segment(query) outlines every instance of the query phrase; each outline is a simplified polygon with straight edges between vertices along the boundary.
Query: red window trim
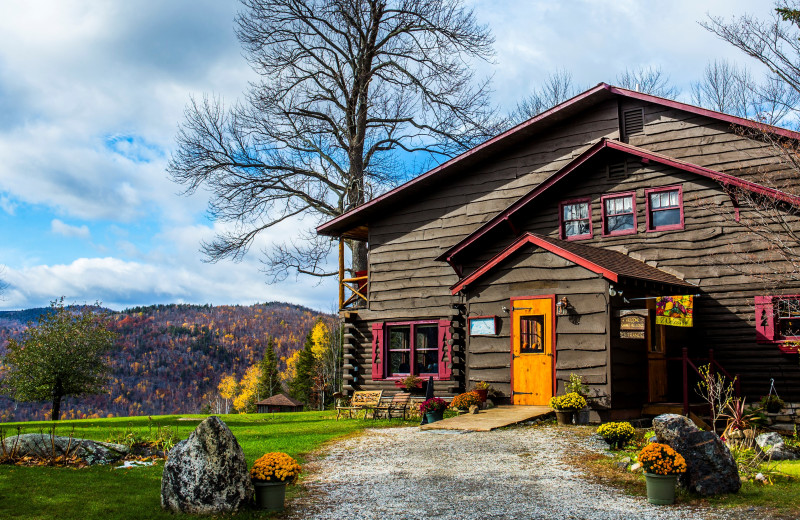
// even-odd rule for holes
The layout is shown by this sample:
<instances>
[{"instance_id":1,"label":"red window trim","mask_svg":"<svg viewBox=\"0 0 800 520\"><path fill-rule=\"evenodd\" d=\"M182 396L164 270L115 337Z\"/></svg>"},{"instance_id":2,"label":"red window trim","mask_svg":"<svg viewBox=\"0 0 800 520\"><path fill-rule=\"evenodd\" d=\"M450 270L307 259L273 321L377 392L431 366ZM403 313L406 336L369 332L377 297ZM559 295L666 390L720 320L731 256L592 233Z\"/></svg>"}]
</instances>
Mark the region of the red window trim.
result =
<instances>
[{"instance_id":1,"label":"red window trim","mask_svg":"<svg viewBox=\"0 0 800 520\"><path fill-rule=\"evenodd\" d=\"M605 195L601 197L602 234L603 237L616 236L634 234L638 233L638 226L636 200L636 191L629 191L627 192L622 192ZM607 230L606 209L605 204L606 200L611 199L627 197L630 196L632 200L633 228L628 230L624 230L608 232Z\"/></svg>"},{"instance_id":2,"label":"red window trim","mask_svg":"<svg viewBox=\"0 0 800 520\"><path fill-rule=\"evenodd\" d=\"M427 380L428 377L432 377L436 381L450 379L449 375L442 377L443 372L449 374L449 370L441 368L443 361L443 351L447 350L448 357L450 357L449 350L451 347L442 343L447 340L441 337L441 328L444 320L434 320L424 320L389 322L382 322L380 329L382 335L381 342L381 359L383 359L381 377L376 377L373 373L373 380L390 381L399 381L407 377L412 374ZM415 346L415 336L413 328L418 325L435 325L440 328L437 331L437 352L438 362L440 366L438 373L433 373L413 374L413 361L410 364L410 374L392 375L388 375L389 367L389 342L388 340L390 327L403 326L408 326L411 328L410 333L410 359L414 360ZM448 360L452 364L452 358Z\"/></svg>"},{"instance_id":3,"label":"red window trim","mask_svg":"<svg viewBox=\"0 0 800 520\"><path fill-rule=\"evenodd\" d=\"M657 232L673 230L680 230L684 229L684 205L683 200L682 185L672 185L674 186L669 186L647 189L645 191L646 215L646 232ZM651 218L651 207L650 195L654 193L658 193L666 191L673 191L678 190L678 195L679 201L678 205L680 212L680 223L654 228L652 227Z\"/></svg>"},{"instance_id":4,"label":"red window trim","mask_svg":"<svg viewBox=\"0 0 800 520\"><path fill-rule=\"evenodd\" d=\"M559 217L559 239L570 241L577 240L583 240L592 238L593 234L592 213L592 208L591 197L582 197L561 201L559 204L559 209L558 213ZM576 235L569 237L566 236L565 232L563 216L563 208L567 205L577 204L580 203L586 203L588 209L587 214L588 216L589 230L588 234Z\"/></svg>"}]
</instances>

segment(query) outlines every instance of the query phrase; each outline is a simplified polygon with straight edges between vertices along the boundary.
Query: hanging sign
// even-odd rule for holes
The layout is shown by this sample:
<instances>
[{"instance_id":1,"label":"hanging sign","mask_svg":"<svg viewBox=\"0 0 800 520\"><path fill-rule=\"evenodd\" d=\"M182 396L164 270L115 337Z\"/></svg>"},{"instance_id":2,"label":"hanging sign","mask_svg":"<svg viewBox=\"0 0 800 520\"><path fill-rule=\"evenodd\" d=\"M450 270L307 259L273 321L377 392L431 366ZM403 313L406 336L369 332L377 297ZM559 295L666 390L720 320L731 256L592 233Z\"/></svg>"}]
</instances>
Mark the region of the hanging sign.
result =
<instances>
[{"instance_id":1,"label":"hanging sign","mask_svg":"<svg viewBox=\"0 0 800 520\"><path fill-rule=\"evenodd\" d=\"M620 338L625 339L645 339L647 309L640 310L620 310Z\"/></svg>"},{"instance_id":2,"label":"hanging sign","mask_svg":"<svg viewBox=\"0 0 800 520\"><path fill-rule=\"evenodd\" d=\"M685 295L683 296L668 296L658 297L656 301L656 324L663 325L686 327L693 327L693 295Z\"/></svg>"}]
</instances>

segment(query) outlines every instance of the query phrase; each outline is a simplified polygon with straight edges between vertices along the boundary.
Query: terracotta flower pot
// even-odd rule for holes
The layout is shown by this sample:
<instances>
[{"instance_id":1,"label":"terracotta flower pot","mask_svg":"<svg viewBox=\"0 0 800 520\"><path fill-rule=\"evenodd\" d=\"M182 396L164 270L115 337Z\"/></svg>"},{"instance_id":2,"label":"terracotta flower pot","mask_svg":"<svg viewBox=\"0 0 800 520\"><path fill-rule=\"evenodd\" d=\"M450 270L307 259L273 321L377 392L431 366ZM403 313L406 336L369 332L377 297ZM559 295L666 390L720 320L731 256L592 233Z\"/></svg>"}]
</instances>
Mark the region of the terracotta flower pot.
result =
<instances>
[{"instance_id":1,"label":"terracotta flower pot","mask_svg":"<svg viewBox=\"0 0 800 520\"><path fill-rule=\"evenodd\" d=\"M478 395L480 399L481 403L487 402L486 401L488 397L488 389L477 389L475 390L474 390Z\"/></svg>"}]
</instances>

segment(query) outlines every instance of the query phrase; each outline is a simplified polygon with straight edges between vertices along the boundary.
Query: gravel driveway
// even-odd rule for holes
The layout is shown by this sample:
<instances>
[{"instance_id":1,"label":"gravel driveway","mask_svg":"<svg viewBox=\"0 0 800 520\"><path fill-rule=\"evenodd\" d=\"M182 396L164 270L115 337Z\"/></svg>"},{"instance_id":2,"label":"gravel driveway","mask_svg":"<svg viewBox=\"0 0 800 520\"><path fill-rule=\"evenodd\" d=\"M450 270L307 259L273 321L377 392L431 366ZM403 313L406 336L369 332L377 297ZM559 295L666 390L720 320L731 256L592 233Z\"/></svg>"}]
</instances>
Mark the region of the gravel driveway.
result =
<instances>
[{"instance_id":1,"label":"gravel driveway","mask_svg":"<svg viewBox=\"0 0 800 520\"><path fill-rule=\"evenodd\" d=\"M485 432L460 433L440 431L421 431L415 427L401 428L368 430L362 435L333 444L322 458L307 465L309 475L304 482L309 493L291 503L288 517L295 519L415 519L430 518L453 519L643 519L732 518L754 518L754 511L740 512L673 506L656 506L648 504L645 498L627 496L618 490L589 481L563 459L583 449L603 452L606 444L596 439L569 435L568 431L554 427L521 427Z\"/></svg>"}]
</instances>

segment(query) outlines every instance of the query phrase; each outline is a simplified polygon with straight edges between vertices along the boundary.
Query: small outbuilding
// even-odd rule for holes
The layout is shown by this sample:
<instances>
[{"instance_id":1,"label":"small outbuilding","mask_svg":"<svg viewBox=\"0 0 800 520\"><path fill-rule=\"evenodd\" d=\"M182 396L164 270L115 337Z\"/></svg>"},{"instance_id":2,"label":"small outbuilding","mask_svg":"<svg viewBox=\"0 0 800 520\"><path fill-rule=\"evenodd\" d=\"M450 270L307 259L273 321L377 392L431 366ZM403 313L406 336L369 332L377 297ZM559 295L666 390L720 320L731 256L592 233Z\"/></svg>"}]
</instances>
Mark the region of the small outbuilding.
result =
<instances>
[{"instance_id":1,"label":"small outbuilding","mask_svg":"<svg viewBox=\"0 0 800 520\"><path fill-rule=\"evenodd\" d=\"M304 403L290 397L282 393L280 393L256 403L258 413L291 412L297 412L302 411L304 407Z\"/></svg>"}]
</instances>

